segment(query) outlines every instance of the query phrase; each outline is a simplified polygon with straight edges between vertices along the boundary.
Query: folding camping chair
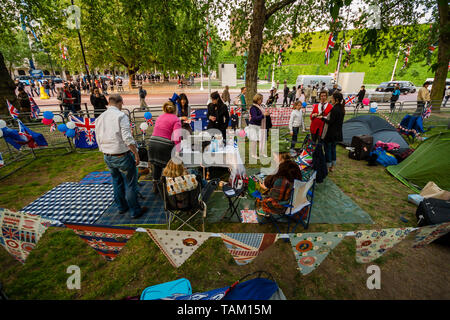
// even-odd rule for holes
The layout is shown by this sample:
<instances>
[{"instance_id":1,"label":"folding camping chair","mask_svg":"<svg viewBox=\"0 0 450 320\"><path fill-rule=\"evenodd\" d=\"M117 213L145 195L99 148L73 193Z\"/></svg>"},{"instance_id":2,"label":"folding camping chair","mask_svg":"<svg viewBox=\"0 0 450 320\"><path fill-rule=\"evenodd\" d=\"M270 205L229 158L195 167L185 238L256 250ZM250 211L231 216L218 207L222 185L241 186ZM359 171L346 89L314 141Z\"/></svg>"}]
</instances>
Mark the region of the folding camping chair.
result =
<instances>
[{"instance_id":1,"label":"folding camping chair","mask_svg":"<svg viewBox=\"0 0 450 320\"><path fill-rule=\"evenodd\" d=\"M232 185L226 184L228 185L224 185L222 189L224 194L228 200L229 204L227 211L224 214L222 218L223 219L231 220L234 214L238 219L241 223L241 219L240 217L238 208L240 201L241 197L244 193L246 188L246 184L245 186L244 183L240 189L236 189L231 186ZM229 217L227 214L230 213Z\"/></svg>"},{"instance_id":2,"label":"folding camping chair","mask_svg":"<svg viewBox=\"0 0 450 320\"><path fill-rule=\"evenodd\" d=\"M164 207L169 231L171 228L171 223L173 219L179 219L182 223L176 230L180 229L185 225L186 225L195 231L197 231L189 222L195 217L200 214L202 219L202 230L204 233L205 227L205 222L207 207L205 202L207 199L202 199L201 188L201 183L199 180L196 188L192 190L179 193L178 194L170 195L168 191L166 177L162 177L158 184L158 188L161 195L163 195Z\"/></svg>"},{"instance_id":3,"label":"folding camping chair","mask_svg":"<svg viewBox=\"0 0 450 320\"><path fill-rule=\"evenodd\" d=\"M268 222L272 223L279 233L282 233L277 223L287 222L288 224L286 233L294 233L297 226L301 223L305 230L308 229L310 220L312 206L313 204L314 192L316 176L316 171L310 177L309 181L305 182L298 180L294 180L294 187L291 193L289 203L285 205L287 209L284 215L273 215L265 216ZM291 226L292 222L294 225L291 231Z\"/></svg>"}]
</instances>

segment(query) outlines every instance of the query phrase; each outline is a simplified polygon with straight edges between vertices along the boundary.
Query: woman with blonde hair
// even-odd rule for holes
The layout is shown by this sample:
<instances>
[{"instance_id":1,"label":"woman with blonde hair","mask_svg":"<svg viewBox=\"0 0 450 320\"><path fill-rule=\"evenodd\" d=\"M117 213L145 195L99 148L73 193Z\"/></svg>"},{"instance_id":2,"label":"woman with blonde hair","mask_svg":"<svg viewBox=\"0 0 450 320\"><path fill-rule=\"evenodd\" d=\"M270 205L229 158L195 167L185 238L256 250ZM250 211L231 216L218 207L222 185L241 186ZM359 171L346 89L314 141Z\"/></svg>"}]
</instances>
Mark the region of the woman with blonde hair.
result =
<instances>
[{"instance_id":1,"label":"woman with blonde hair","mask_svg":"<svg viewBox=\"0 0 450 320\"><path fill-rule=\"evenodd\" d=\"M173 161L171 158L167 164L162 173L162 176L172 178L188 175L188 173L186 169L181 161Z\"/></svg>"},{"instance_id":2,"label":"woman with blonde hair","mask_svg":"<svg viewBox=\"0 0 450 320\"><path fill-rule=\"evenodd\" d=\"M168 100L163 106L164 114L158 117L155 123L154 130L149 142L149 161L153 166L153 172L154 186L153 191L157 193L156 183L160 178L163 170L171 158L173 147L180 145L181 131L181 123L176 114L177 109L173 103Z\"/></svg>"},{"instance_id":3,"label":"woman with blonde hair","mask_svg":"<svg viewBox=\"0 0 450 320\"><path fill-rule=\"evenodd\" d=\"M257 93L253 99L253 104L251 108L250 108L248 136L250 141L250 157L255 159L259 159L256 153L256 149L257 141L259 141L259 147L260 155L266 156L264 152L266 141L266 117L270 114L262 108L263 97L261 94Z\"/></svg>"}]
</instances>

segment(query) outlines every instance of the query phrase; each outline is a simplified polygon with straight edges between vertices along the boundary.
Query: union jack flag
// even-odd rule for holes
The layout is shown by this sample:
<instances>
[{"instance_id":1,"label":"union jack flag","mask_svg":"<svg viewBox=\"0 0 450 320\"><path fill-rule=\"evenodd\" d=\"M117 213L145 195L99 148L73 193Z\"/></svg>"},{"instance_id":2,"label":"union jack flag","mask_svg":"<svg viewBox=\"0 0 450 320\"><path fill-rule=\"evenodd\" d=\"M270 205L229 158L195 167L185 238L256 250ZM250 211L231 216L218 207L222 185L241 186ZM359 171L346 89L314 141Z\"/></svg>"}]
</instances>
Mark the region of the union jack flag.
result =
<instances>
[{"instance_id":1,"label":"union jack flag","mask_svg":"<svg viewBox=\"0 0 450 320\"><path fill-rule=\"evenodd\" d=\"M130 125L131 129L134 129L135 127L135 123L132 121L130 121Z\"/></svg>"},{"instance_id":2,"label":"union jack flag","mask_svg":"<svg viewBox=\"0 0 450 320\"><path fill-rule=\"evenodd\" d=\"M4 226L2 229L2 232L3 236L5 239L20 240L19 231L19 230Z\"/></svg>"},{"instance_id":3,"label":"union jack flag","mask_svg":"<svg viewBox=\"0 0 450 320\"><path fill-rule=\"evenodd\" d=\"M233 114L238 114L236 115L241 116L241 107L236 107L232 106L231 109L230 113Z\"/></svg>"},{"instance_id":4,"label":"union jack flag","mask_svg":"<svg viewBox=\"0 0 450 320\"><path fill-rule=\"evenodd\" d=\"M53 121L50 127L50 132L52 132L56 131L56 123L57 122Z\"/></svg>"},{"instance_id":5,"label":"union jack flag","mask_svg":"<svg viewBox=\"0 0 450 320\"><path fill-rule=\"evenodd\" d=\"M344 48L346 52L350 55L351 54L352 40L351 38L349 42L348 41Z\"/></svg>"},{"instance_id":6,"label":"union jack flag","mask_svg":"<svg viewBox=\"0 0 450 320\"><path fill-rule=\"evenodd\" d=\"M438 43L437 42L435 43L430 45L429 48L428 47L430 53L432 54L435 50L437 47Z\"/></svg>"},{"instance_id":7,"label":"union jack flag","mask_svg":"<svg viewBox=\"0 0 450 320\"><path fill-rule=\"evenodd\" d=\"M191 112L190 116L192 120L195 120L196 116L196 114L195 110Z\"/></svg>"},{"instance_id":8,"label":"union jack flag","mask_svg":"<svg viewBox=\"0 0 450 320\"><path fill-rule=\"evenodd\" d=\"M152 119L148 119L146 120L147 124L150 124L148 125L153 126L153 120Z\"/></svg>"},{"instance_id":9,"label":"union jack flag","mask_svg":"<svg viewBox=\"0 0 450 320\"><path fill-rule=\"evenodd\" d=\"M31 107L31 111L30 118L33 119L37 119L40 113L40 109L30 94L28 93L30 103Z\"/></svg>"},{"instance_id":10,"label":"union jack flag","mask_svg":"<svg viewBox=\"0 0 450 320\"><path fill-rule=\"evenodd\" d=\"M22 122L23 121L17 120L19 125L19 129L18 133L22 138L22 139L30 148L34 148L38 147L31 134L28 133L25 127Z\"/></svg>"},{"instance_id":11,"label":"union jack flag","mask_svg":"<svg viewBox=\"0 0 450 320\"><path fill-rule=\"evenodd\" d=\"M332 34L331 32L328 40L326 49L325 54L325 64L328 65L329 63L332 50L334 48L336 41L336 36L333 36L333 32Z\"/></svg>"},{"instance_id":12,"label":"union jack flag","mask_svg":"<svg viewBox=\"0 0 450 320\"><path fill-rule=\"evenodd\" d=\"M431 116L431 107L427 107L429 108L426 108L422 114L422 119L425 119Z\"/></svg>"},{"instance_id":13,"label":"union jack flag","mask_svg":"<svg viewBox=\"0 0 450 320\"><path fill-rule=\"evenodd\" d=\"M94 145L96 143L95 138L95 119L85 118L79 118L75 116L71 115L70 117L70 121L74 122L75 125L78 132L82 132L85 133L86 141L86 143L90 146Z\"/></svg>"},{"instance_id":14,"label":"union jack flag","mask_svg":"<svg viewBox=\"0 0 450 320\"><path fill-rule=\"evenodd\" d=\"M352 95L350 95L346 97L345 100L345 105L349 104L353 104L356 98L356 96Z\"/></svg>"},{"instance_id":15,"label":"union jack flag","mask_svg":"<svg viewBox=\"0 0 450 320\"><path fill-rule=\"evenodd\" d=\"M20 112L7 100L6 100L9 112L13 119L18 119L19 114Z\"/></svg>"},{"instance_id":16,"label":"union jack flag","mask_svg":"<svg viewBox=\"0 0 450 320\"><path fill-rule=\"evenodd\" d=\"M0 167L4 166L4 162L1 152L0 155Z\"/></svg>"},{"instance_id":17,"label":"union jack flag","mask_svg":"<svg viewBox=\"0 0 450 320\"><path fill-rule=\"evenodd\" d=\"M405 54L404 63L401 69L405 68L407 65L409 58L411 46L409 45L405 51Z\"/></svg>"}]
</instances>

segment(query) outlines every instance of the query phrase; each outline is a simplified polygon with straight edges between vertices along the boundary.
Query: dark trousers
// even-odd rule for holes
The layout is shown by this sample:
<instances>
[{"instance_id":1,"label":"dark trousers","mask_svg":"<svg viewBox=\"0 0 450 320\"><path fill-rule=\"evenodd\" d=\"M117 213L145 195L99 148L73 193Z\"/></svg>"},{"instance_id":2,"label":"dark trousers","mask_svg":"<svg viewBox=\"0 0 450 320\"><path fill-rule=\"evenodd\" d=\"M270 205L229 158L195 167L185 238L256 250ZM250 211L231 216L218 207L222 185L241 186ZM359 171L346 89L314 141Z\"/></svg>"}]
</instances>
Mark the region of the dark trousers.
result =
<instances>
[{"instance_id":1,"label":"dark trousers","mask_svg":"<svg viewBox=\"0 0 450 320\"><path fill-rule=\"evenodd\" d=\"M336 143L334 142L328 142L324 144L325 157L327 165L328 168L335 165L336 163Z\"/></svg>"},{"instance_id":2,"label":"dark trousers","mask_svg":"<svg viewBox=\"0 0 450 320\"><path fill-rule=\"evenodd\" d=\"M283 108L285 106L289 106L288 101L288 96L284 96L283 103Z\"/></svg>"},{"instance_id":3,"label":"dark trousers","mask_svg":"<svg viewBox=\"0 0 450 320\"><path fill-rule=\"evenodd\" d=\"M161 177L164 167L154 164L153 165L153 177L154 181L159 181Z\"/></svg>"},{"instance_id":4,"label":"dark trousers","mask_svg":"<svg viewBox=\"0 0 450 320\"><path fill-rule=\"evenodd\" d=\"M301 128L297 127L293 127L293 132L291 145L291 149L294 149L297 142L297 141L299 130Z\"/></svg>"},{"instance_id":5,"label":"dark trousers","mask_svg":"<svg viewBox=\"0 0 450 320\"><path fill-rule=\"evenodd\" d=\"M416 116L421 115L423 113L425 105L425 102L423 101L417 101L417 106L416 110L413 115Z\"/></svg>"}]
</instances>

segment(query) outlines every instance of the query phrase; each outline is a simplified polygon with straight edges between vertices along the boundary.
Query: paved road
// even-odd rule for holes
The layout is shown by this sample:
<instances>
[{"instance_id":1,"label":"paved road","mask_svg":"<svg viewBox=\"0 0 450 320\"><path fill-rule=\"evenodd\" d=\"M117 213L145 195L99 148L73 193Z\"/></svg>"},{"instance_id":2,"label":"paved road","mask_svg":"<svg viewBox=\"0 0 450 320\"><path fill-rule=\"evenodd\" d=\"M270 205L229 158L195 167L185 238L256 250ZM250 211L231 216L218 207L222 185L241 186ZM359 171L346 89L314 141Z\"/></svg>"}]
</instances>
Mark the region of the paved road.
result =
<instances>
[{"instance_id":1,"label":"paved road","mask_svg":"<svg viewBox=\"0 0 450 320\"><path fill-rule=\"evenodd\" d=\"M149 106L154 108L161 107L163 103L167 101L172 95L171 93L149 93L146 98L146 101ZM208 92L206 89L205 92L186 92L191 106L199 105L206 106L208 101ZM39 98L35 98L36 103L39 105L42 111L50 110L51 111L59 111L59 101L54 97L49 98L51 99L43 100ZM138 107L140 102L137 93L132 94L123 94L124 105L127 109L131 110ZM417 94L401 95L399 101L415 101ZM89 95L82 94L82 103L87 103L89 109L93 108L92 107L90 102ZM389 109L389 104L379 104L379 109ZM269 92L262 92L265 102L269 96ZM237 90L236 92L231 92L232 102L238 94ZM282 103L282 94L279 94L280 98L277 103ZM183 92L182 88L178 92L179 93ZM351 106L348 110L354 110ZM157 116L158 112L153 114Z\"/></svg>"}]
</instances>

